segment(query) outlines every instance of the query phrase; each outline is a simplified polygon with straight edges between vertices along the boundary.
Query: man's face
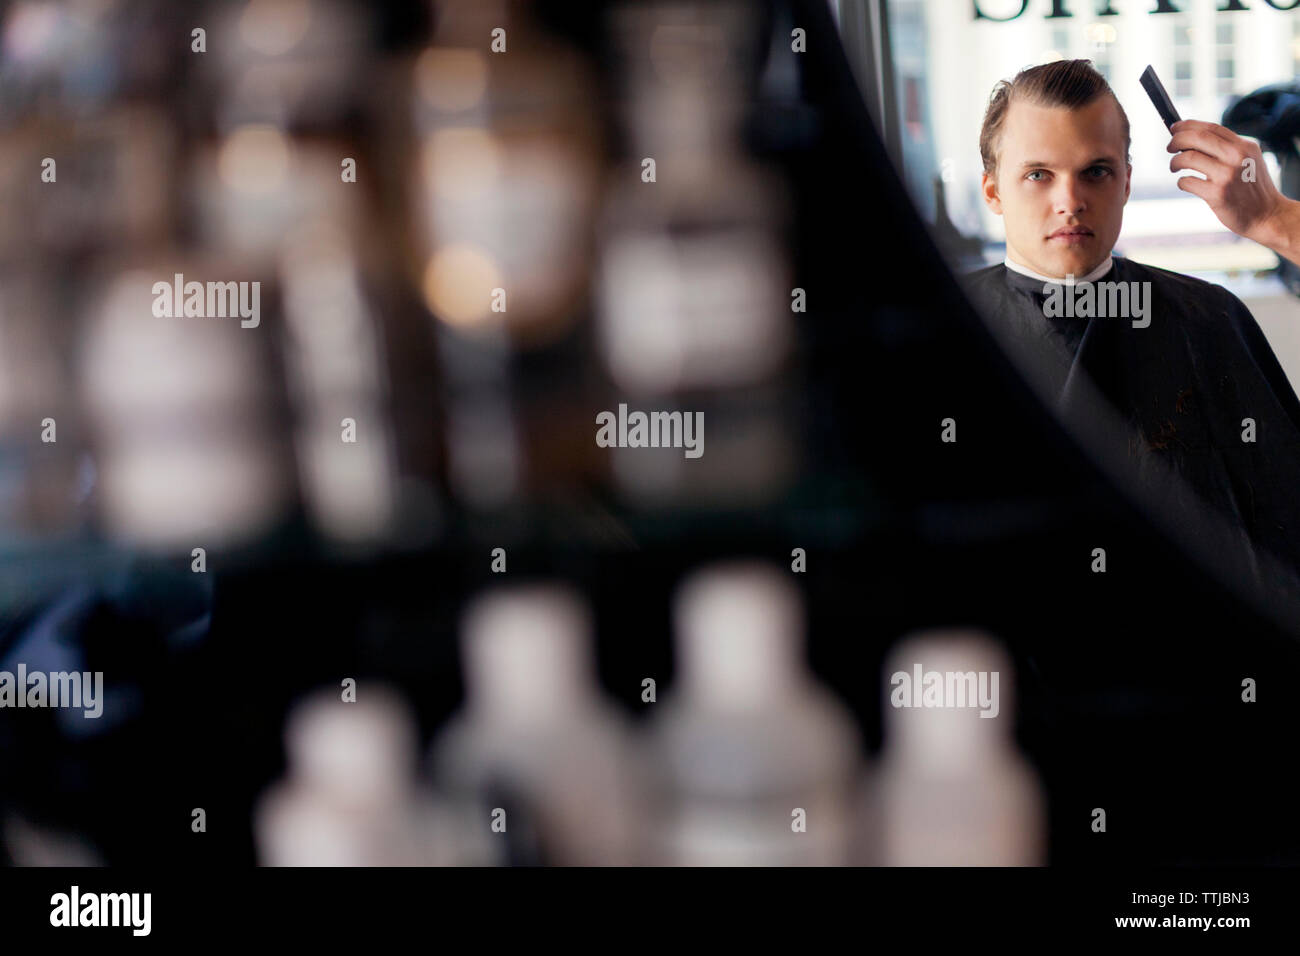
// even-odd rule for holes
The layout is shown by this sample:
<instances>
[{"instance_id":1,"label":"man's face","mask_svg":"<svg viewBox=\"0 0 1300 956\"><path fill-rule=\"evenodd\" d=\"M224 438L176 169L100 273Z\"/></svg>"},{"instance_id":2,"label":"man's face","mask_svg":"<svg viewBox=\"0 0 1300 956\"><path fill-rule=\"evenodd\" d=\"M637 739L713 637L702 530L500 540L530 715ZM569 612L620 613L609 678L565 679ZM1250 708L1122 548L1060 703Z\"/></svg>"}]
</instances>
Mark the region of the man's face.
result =
<instances>
[{"instance_id":1,"label":"man's face","mask_svg":"<svg viewBox=\"0 0 1300 956\"><path fill-rule=\"evenodd\" d=\"M1016 101L1009 106L1000 137L995 178L985 173L982 180L983 197L991 210L1004 217L1008 255L1010 260L1051 278L1085 275L1109 257L1121 229L1123 208L1130 192L1131 166L1125 159L1125 142L1119 109L1111 96L1105 94L1080 109L1071 110Z\"/></svg>"}]
</instances>

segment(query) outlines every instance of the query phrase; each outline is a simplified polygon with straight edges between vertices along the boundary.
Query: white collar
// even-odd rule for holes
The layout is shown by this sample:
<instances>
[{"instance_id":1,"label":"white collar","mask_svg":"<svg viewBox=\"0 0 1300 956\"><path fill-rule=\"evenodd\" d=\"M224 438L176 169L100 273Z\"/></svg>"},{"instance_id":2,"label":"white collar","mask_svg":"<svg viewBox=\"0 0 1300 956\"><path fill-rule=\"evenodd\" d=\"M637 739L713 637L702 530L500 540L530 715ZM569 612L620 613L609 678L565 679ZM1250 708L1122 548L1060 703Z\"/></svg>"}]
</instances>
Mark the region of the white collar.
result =
<instances>
[{"instance_id":1,"label":"white collar","mask_svg":"<svg viewBox=\"0 0 1300 956\"><path fill-rule=\"evenodd\" d=\"M1016 272L1047 283L1067 285L1084 282L1092 282L1107 274L1113 266L1114 257L1108 255L1104 261L1087 275L1081 278L1051 278L1038 273L1010 260L1009 256L1004 259L1004 265L1009 269Z\"/></svg>"}]
</instances>

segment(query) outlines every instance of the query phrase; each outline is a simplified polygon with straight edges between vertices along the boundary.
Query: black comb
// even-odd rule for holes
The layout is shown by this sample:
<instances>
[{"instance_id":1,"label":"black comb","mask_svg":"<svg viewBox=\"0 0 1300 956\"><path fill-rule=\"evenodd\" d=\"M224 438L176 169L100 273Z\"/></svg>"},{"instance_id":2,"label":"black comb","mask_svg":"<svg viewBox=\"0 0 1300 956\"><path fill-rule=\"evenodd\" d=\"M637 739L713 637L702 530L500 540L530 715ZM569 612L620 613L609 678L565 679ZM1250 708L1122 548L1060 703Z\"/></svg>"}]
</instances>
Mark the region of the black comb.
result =
<instances>
[{"instance_id":1,"label":"black comb","mask_svg":"<svg viewBox=\"0 0 1300 956\"><path fill-rule=\"evenodd\" d=\"M1165 88L1156 74L1152 66L1149 65L1141 75L1140 81L1159 113L1167 128L1171 128L1180 118Z\"/></svg>"}]
</instances>

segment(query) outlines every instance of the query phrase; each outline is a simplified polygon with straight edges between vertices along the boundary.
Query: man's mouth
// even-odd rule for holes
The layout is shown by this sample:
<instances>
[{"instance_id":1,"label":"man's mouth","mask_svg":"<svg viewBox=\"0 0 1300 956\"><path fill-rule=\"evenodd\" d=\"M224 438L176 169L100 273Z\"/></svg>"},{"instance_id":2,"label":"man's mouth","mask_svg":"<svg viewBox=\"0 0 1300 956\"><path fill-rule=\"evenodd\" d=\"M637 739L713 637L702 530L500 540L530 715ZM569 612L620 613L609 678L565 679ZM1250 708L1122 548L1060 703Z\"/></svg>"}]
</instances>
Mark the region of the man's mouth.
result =
<instances>
[{"instance_id":1,"label":"man's mouth","mask_svg":"<svg viewBox=\"0 0 1300 956\"><path fill-rule=\"evenodd\" d=\"M1067 227L1058 230L1049 235L1049 241L1055 241L1067 245L1079 244L1085 241L1093 235L1091 230L1081 226Z\"/></svg>"}]
</instances>

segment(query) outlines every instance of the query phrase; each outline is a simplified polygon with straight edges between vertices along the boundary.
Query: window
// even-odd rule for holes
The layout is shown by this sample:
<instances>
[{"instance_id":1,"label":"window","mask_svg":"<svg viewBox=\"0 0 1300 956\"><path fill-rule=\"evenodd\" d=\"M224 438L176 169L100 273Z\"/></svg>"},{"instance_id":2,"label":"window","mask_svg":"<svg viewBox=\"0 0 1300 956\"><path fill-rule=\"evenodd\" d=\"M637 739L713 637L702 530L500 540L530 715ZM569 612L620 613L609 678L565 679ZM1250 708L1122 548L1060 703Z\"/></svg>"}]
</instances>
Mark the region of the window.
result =
<instances>
[{"instance_id":1,"label":"window","mask_svg":"<svg viewBox=\"0 0 1300 956\"><path fill-rule=\"evenodd\" d=\"M1052 27L1050 43L1051 50L1061 54L1062 58L1067 59L1072 58L1072 47L1069 29L1062 27Z\"/></svg>"},{"instance_id":2,"label":"window","mask_svg":"<svg viewBox=\"0 0 1300 956\"><path fill-rule=\"evenodd\" d=\"M1235 77L1234 37L1235 29L1232 21L1223 21L1216 24L1216 93L1221 95L1234 93Z\"/></svg>"},{"instance_id":3,"label":"window","mask_svg":"<svg viewBox=\"0 0 1300 956\"><path fill-rule=\"evenodd\" d=\"M1174 98L1189 99L1194 95L1194 65L1192 48L1193 31L1190 25L1184 22L1173 25L1174 48L1174 88L1171 92Z\"/></svg>"},{"instance_id":4,"label":"window","mask_svg":"<svg viewBox=\"0 0 1300 956\"><path fill-rule=\"evenodd\" d=\"M1111 77L1112 61L1111 51L1118 35L1115 27L1106 21L1097 21L1088 25L1085 30L1085 35L1088 41L1089 47L1088 57L1092 62L1095 68L1109 81Z\"/></svg>"}]
</instances>

